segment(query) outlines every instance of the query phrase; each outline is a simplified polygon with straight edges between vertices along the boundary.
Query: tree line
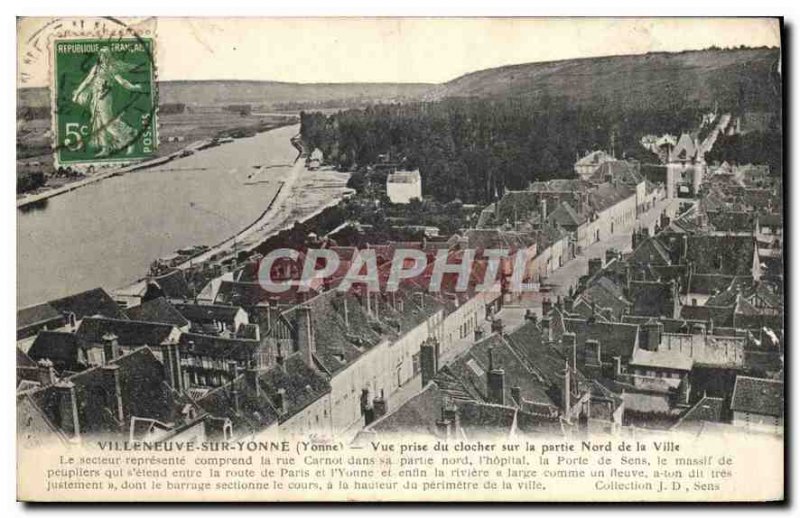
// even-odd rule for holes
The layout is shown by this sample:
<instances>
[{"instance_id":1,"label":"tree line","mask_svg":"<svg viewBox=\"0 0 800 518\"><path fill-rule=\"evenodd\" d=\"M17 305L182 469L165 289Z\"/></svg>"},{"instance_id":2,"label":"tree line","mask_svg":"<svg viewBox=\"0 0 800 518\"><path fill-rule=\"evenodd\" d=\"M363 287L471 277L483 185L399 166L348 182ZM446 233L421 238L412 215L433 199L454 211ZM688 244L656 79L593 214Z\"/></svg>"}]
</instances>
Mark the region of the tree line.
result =
<instances>
[{"instance_id":1,"label":"tree line","mask_svg":"<svg viewBox=\"0 0 800 518\"><path fill-rule=\"evenodd\" d=\"M657 157L640 145L640 138L646 134L677 134L698 127L703 114L710 110L680 100L646 109L618 109L610 105L573 105L564 98L542 96L536 99L448 99L443 101L377 105L330 114L301 112L301 135L307 147L322 149L327 163L340 169L355 172L352 181L355 186L361 185L369 167L379 162L379 155L387 155L407 168L419 168L423 181L423 194L442 202L458 199L466 203L489 203L508 189L523 189L532 181L574 177L573 166L576 159L587 151L602 149L613 151L617 157L634 158L644 162L657 162Z\"/></svg>"}]
</instances>

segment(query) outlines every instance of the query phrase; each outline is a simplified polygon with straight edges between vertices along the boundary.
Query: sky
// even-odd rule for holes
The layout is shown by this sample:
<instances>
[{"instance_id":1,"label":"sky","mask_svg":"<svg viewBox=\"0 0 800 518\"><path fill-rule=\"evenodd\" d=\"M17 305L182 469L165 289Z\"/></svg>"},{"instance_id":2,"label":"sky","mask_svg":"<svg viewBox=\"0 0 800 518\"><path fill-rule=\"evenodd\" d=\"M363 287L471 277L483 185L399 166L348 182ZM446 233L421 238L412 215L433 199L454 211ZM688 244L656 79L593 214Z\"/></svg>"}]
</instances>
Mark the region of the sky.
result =
<instances>
[{"instance_id":1,"label":"sky","mask_svg":"<svg viewBox=\"0 0 800 518\"><path fill-rule=\"evenodd\" d=\"M560 19L512 18L158 18L156 22L158 75L161 80L196 80L213 79L268 80L292 82L444 82L469 72L503 65L584 57L698 49L715 45L719 47L780 45L779 21L764 19L661 18L647 19L624 18L614 19L582 18ZM48 20L28 18L18 22L18 86L45 86L48 82L47 53L31 58L29 36Z\"/></svg>"}]
</instances>

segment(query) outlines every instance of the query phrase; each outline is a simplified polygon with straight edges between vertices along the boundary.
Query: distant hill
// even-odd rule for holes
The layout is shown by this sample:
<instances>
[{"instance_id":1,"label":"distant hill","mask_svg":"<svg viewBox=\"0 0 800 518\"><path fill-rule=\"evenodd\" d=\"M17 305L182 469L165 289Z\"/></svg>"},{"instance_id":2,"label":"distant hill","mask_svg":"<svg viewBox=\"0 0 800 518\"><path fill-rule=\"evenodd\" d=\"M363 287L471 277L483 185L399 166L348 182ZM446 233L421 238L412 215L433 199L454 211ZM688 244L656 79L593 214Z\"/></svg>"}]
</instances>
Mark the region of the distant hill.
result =
<instances>
[{"instance_id":1,"label":"distant hill","mask_svg":"<svg viewBox=\"0 0 800 518\"><path fill-rule=\"evenodd\" d=\"M251 104L277 108L316 107L355 105L371 102L388 102L418 99L432 88L432 84L411 83L407 84L379 83L304 84L266 81L213 81L167 81L159 83L160 104L181 102L188 105L205 106L236 104ZM27 88L18 90L18 106L45 106L49 104L48 90L44 88Z\"/></svg>"},{"instance_id":2,"label":"distant hill","mask_svg":"<svg viewBox=\"0 0 800 518\"><path fill-rule=\"evenodd\" d=\"M515 65L483 70L465 75L435 87L425 97L429 100L471 97L485 98L502 97L566 97L571 104L610 104L616 107L638 109L687 103L712 106L716 100L722 108L743 103L750 109L762 109L780 102L780 81L777 72L780 49L758 48L752 49L708 50L576 59Z\"/></svg>"},{"instance_id":3,"label":"distant hill","mask_svg":"<svg viewBox=\"0 0 800 518\"><path fill-rule=\"evenodd\" d=\"M420 83L329 83L307 84L265 81L168 81L160 83L160 104L183 102L188 105L208 106L243 103L276 108L297 109L356 106L377 102L396 102L453 98L497 98L502 97L565 98L573 105L602 104L623 108L644 109L656 106L681 106L689 103L711 107L715 101L723 108L742 105L749 110L775 109L780 104L780 80L777 72L780 49L759 48L750 49L708 50L576 59L505 66L473 72L439 85ZM18 89L19 106L47 106L49 102L46 88Z\"/></svg>"}]
</instances>

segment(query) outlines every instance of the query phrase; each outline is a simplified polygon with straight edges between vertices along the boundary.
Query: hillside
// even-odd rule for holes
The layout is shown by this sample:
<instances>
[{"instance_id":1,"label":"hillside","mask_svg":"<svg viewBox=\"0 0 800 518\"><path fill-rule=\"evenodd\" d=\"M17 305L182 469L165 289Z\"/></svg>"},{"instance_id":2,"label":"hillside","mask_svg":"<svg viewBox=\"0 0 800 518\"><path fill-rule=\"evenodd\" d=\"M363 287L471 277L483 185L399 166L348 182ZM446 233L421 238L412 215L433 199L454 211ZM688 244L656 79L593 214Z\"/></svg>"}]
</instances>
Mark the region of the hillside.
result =
<instances>
[{"instance_id":1,"label":"hillside","mask_svg":"<svg viewBox=\"0 0 800 518\"><path fill-rule=\"evenodd\" d=\"M181 102L188 105L205 106L236 104L250 104L278 109L282 108L293 109L300 107L323 107L362 104L372 102L387 102L417 99L432 88L432 84L354 83L331 84L327 83L311 84L290 83L266 81L166 81L159 84L160 104ZM48 92L46 88L27 88L18 90L18 106L45 106L49 104Z\"/></svg>"},{"instance_id":2,"label":"hillside","mask_svg":"<svg viewBox=\"0 0 800 518\"><path fill-rule=\"evenodd\" d=\"M704 106L712 106L716 100L721 107L733 107L742 102L750 109L762 109L780 102L779 76L775 73L780 53L779 49L758 48L752 49L710 50L577 59L516 65L483 70L462 76L436 87L425 97L429 100L470 97L488 98L499 97L557 98L564 97L570 104L579 105L609 104L624 109L641 109L656 106L670 106L692 103Z\"/></svg>"}]
</instances>

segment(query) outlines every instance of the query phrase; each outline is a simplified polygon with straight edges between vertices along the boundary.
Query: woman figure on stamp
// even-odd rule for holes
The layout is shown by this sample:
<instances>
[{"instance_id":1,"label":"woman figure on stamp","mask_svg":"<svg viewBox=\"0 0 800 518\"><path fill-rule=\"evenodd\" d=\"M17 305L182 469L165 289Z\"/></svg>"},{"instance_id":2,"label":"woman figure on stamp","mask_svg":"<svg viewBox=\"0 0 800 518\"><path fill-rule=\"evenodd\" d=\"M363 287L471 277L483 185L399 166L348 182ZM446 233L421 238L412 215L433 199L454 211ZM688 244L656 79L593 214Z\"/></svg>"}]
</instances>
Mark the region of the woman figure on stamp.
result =
<instances>
[{"instance_id":1,"label":"woman figure on stamp","mask_svg":"<svg viewBox=\"0 0 800 518\"><path fill-rule=\"evenodd\" d=\"M125 109L114 114L114 89L115 83L130 92L143 92L142 85L131 83L121 75L129 71L134 66L112 56L109 48L100 49L97 62L73 93L72 101L90 110L90 145L98 150L96 157L108 156L126 147L126 153L131 155L136 134L135 130L121 119Z\"/></svg>"}]
</instances>

